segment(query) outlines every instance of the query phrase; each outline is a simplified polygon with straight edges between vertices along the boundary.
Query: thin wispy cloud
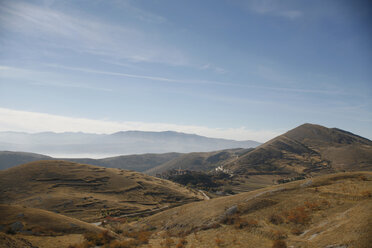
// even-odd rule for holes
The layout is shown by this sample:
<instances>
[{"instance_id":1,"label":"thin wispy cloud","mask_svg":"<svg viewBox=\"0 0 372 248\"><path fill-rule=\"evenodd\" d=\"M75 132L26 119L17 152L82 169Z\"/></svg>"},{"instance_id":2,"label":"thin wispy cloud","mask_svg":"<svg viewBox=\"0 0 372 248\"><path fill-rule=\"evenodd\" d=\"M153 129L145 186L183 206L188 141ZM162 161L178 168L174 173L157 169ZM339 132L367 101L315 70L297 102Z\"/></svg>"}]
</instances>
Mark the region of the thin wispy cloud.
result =
<instances>
[{"instance_id":1,"label":"thin wispy cloud","mask_svg":"<svg viewBox=\"0 0 372 248\"><path fill-rule=\"evenodd\" d=\"M338 91L331 91L319 89L290 88L288 87L269 87L257 85L250 83L241 84L237 83L233 83L217 81L203 80L193 79L187 80L171 78L145 75L130 74L126 73L98 70L86 68L72 67L53 64L48 64L47 66L69 70L82 72L87 73L100 74L112 76L116 76L132 78L144 79L154 81L158 81L171 83L192 84L201 84L227 86L231 87L248 88L265 90L272 91L290 92L301 93L327 94L331 95L338 94L348 94Z\"/></svg>"},{"instance_id":2,"label":"thin wispy cloud","mask_svg":"<svg viewBox=\"0 0 372 248\"><path fill-rule=\"evenodd\" d=\"M131 13L129 14L136 16L134 17L140 20L152 23L163 23L167 21L165 17L152 13L143 9L141 9L135 6L129 1L123 0L125 1L111 1L109 2L127 13Z\"/></svg>"},{"instance_id":3,"label":"thin wispy cloud","mask_svg":"<svg viewBox=\"0 0 372 248\"><path fill-rule=\"evenodd\" d=\"M141 131L174 131L201 135L209 137L242 140L254 140L262 142L271 139L284 131L272 130L251 130L245 127L233 128L212 128L203 126L191 125L179 125L167 123L132 122L128 121L99 120L84 118L80 118L63 116L43 113L16 110L4 108L0 108L0 131L44 132L42 131L65 132L107 133L112 133L120 131L136 130Z\"/></svg>"},{"instance_id":4,"label":"thin wispy cloud","mask_svg":"<svg viewBox=\"0 0 372 248\"><path fill-rule=\"evenodd\" d=\"M58 46L78 52L83 52L102 56L126 59L130 61L154 62L175 65L183 65L188 63L186 56L183 52L146 32L137 28L106 22L100 19L81 13L77 14L72 11L68 13L46 7L31 4L23 2L4 2L0 4L0 15L1 29L19 33L35 38L43 38L46 46Z\"/></svg>"},{"instance_id":5,"label":"thin wispy cloud","mask_svg":"<svg viewBox=\"0 0 372 248\"><path fill-rule=\"evenodd\" d=\"M259 14L264 15L283 17L288 19L293 20L297 19L303 16L304 14L301 10L295 9L294 10L292 6L288 5L287 5L282 2L279 5L278 1L272 0L254 0L246 2L242 3L247 7L248 10Z\"/></svg>"},{"instance_id":6,"label":"thin wispy cloud","mask_svg":"<svg viewBox=\"0 0 372 248\"><path fill-rule=\"evenodd\" d=\"M37 81L35 82L31 82L28 84L36 86L53 87L67 88L78 89L89 90L100 91L111 92L114 90L110 88L96 87L88 85L85 85L77 83L70 83L52 82L45 82Z\"/></svg>"},{"instance_id":7,"label":"thin wispy cloud","mask_svg":"<svg viewBox=\"0 0 372 248\"><path fill-rule=\"evenodd\" d=\"M67 88L89 90L110 92L114 90L106 87L98 87L85 83L73 81L66 82L66 79L50 72L42 72L28 69L11 67L9 66L0 66L0 78L4 83L10 79L19 79L25 84L33 85L35 86L50 87Z\"/></svg>"},{"instance_id":8,"label":"thin wispy cloud","mask_svg":"<svg viewBox=\"0 0 372 248\"><path fill-rule=\"evenodd\" d=\"M334 90L312 89L301 88L279 87L271 87L258 85L246 82L245 84L206 80L191 79L187 80L174 78L145 75L133 74L87 68L65 66L56 64L44 64L44 66L60 69L81 72L91 74L97 74L118 77L141 79L166 83L189 84L196 85L194 84L207 85L214 85L239 88L244 89L244 88L289 93L334 95L349 95L349 93ZM3 65L0 65L0 77L7 78L13 78L26 79L29 81L34 81L34 84L56 86L60 86L82 88L108 91L112 91L112 89L96 87L91 87L86 85L58 82L60 80L50 81L50 78L54 75L51 71L45 72L21 68L17 68ZM33 78L49 79L49 83L45 80L33 80Z\"/></svg>"},{"instance_id":9,"label":"thin wispy cloud","mask_svg":"<svg viewBox=\"0 0 372 248\"><path fill-rule=\"evenodd\" d=\"M59 65L53 64L49 64L46 66L62 69L87 73L95 74L99 74L113 76L117 76L130 78L143 79L154 81L170 82L175 83L186 83L191 82L193 81L188 81L169 78L164 77L160 77L144 75L131 74L125 73L108 71L91 69L87 68L73 67Z\"/></svg>"},{"instance_id":10,"label":"thin wispy cloud","mask_svg":"<svg viewBox=\"0 0 372 248\"><path fill-rule=\"evenodd\" d=\"M205 70L211 70L219 74L223 74L227 73L227 70L223 68L209 64L205 64L201 66L200 65L200 69Z\"/></svg>"}]
</instances>

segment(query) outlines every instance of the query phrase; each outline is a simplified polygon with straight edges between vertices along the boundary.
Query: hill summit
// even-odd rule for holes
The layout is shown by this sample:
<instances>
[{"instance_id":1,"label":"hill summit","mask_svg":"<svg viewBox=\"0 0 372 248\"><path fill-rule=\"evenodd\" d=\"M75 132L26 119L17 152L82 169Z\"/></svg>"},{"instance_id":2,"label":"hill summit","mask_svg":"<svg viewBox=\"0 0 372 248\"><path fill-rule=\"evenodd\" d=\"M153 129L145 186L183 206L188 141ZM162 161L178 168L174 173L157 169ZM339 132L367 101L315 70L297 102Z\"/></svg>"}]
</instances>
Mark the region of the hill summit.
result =
<instances>
[{"instance_id":1,"label":"hill summit","mask_svg":"<svg viewBox=\"0 0 372 248\"><path fill-rule=\"evenodd\" d=\"M319 125L309 124L303 124L263 144L252 151L238 158L225 167L237 173L249 174L253 175L258 174L278 174L290 176L294 176L303 174L310 175L341 171L372 170L372 141L343 130L335 128L327 128Z\"/></svg>"}]
</instances>

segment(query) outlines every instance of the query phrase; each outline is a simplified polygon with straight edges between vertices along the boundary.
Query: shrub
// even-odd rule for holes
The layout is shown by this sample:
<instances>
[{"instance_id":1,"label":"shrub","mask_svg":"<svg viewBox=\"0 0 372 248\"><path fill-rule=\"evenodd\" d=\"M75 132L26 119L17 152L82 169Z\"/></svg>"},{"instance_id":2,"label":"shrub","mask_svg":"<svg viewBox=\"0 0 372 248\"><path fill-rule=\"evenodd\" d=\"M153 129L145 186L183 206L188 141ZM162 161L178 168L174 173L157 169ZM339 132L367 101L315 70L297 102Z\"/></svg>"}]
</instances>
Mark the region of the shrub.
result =
<instances>
[{"instance_id":1,"label":"shrub","mask_svg":"<svg viewBox=\"0 0 372 248\"><path fill-rule=\"evenodd\" d=\"M221 219L221 223L228 225L233 225L235 228L240 229L247 228L251 228L258 227L258 221L254 219L247 220L247 219L242 218L237 214L233 214L235 215L226 216L222 221Z\"/></svg>"},{"instance_id":2,"label":"shrub","mask_svg":"<svg viewBox=\"0 0 372 248\"><path fill-rule=\"evenodd\" d=\"M364 181L368 181L367 177L364 175L362 175L358 178L360 178L360 180Z\"/></svg>"},{"instance_id":3,"label":"shrub","mask_svg":"<svg viewBox=\"0 0 372 248\"><path fill-rule=\"evenodd\" d=\"M240 220L240 216L236 215L238 214L232 214L234 215L229 215L224 217L221 221L221 223L228 225L233 225L239 218Z\"/></svg>"},{"instance_id":4,"label":"shrub","mask_svg":"<svg viewBox=\"0 0 372 248\"><path fill-rule=\"evenodd\" d=\"M113 237L109 235L108 231L104 231L100 233L88 233L84 234L84 238L89 242L93 243L95 245L99 246L110 243L114 238Z\"/></svg>"},{"instance_id":5,"label":"shrub","mask_svg":"<svg viewBox=\"0 0 372 248\"><path fill-rule=\"evenodd\" d=\"M168 248L172 247L175 243L173 239L172 238L168 236L162 243L161 241L161 245Z\"/></svg>"},{"instance_id":6,"label":"shrub","mask_svg":"<svg viewBox=\"0 0 372 248\"><path fill-rule=\"evenodd\" d=\"M215 240L215 242L218 248L219 247L223 247L224 245L224 240L220 239L218 235Z\"/></svg>"},{"instance_id":7,"label":"shrub","mask_svg":"<svg viewBox=\"0 0 372 248\"><path fill-rule=\"evenodd\" d=\"M295 228L291 230L291 233L295 235L299 235L303 233L303 231L302 230L298 228Z\"/></svg>"},{"instance_id":8,"label":"shrub","mask_svg":"<svg viewBox=\"0 0 372 248\"><path fill-rule=\"evenodd\" d=\"M275 240L273 243L272 248L287 248L286 242L282 240Z\"/></svg>"},{"instance_id":9,"label":"shrub","mask_svg":"<svg viewBox=\"0 0 372 248\"><path fill-rule=\"evenodd\" d=\"M269 234L269 238L273 240L280 240L285 239L287 238L287 234L285 232L277 230L270 230Z\"/></svg>"},{"instance_id":10,"label":"shrub","mask_svg":"<svg viewBox=\"0 0 372 248\"><path fill-rule=\"evenodd\" d=\"M313 211L321 209L320 208L320 207L318 203L316 202L312 202L306 201L304 204L306 207L307 208Z\"/></svg>"},{"instance_id":11,"label":"shrub","mask_svg":"<svg viewBox=\"0 0 372 248\"><path fill-rule=\"evenodd\" d=\"M325 200L322 200L321 204L325 207L328 208L332 205L331 204L328 200L323 199Z\"/></svg>"},{"instance_id":12,"label":"shrub","mask_svg":"<svg viewBox=\"0 0 372 248\"><path fill-rule=\"evenodd\" d=\"M278 225L283 223L284 221L283 217L280 215L276 214L272 214L269 218L269 221L273 224Z\"/></svg>"},{"instance_id":13,"label":"shrub","mask_svg":"<svg viewBox=\"0 0 372 248\"><path fill-rule=\"evenodd\" d=\"M146 231L140 230L139 231L125 232L124 231L122 235L126 237L131 238L135 240L136 245L144 244L148 244L149 242L150 237L152 233L150 231Z\"/></svg>"},{"instance_id":14,"label":"shrub","mask_svg":"<svg viewBox=\"0 0 372 248\"><path fill-rule=\"evenodd\" d=\"M367 191L363 191L362 190L361 195L366 198L372 197L372 193L371 192L366 190Z\"/></svg>"},{"instance_id":15,"label":"shrub","mask_svg":"<svg viewBox=\"0 0 372 248\"><path fill-rule=\"evenodd\" d=\"M111 242L109 246L109 248L132 248L137 246L137 242L135 240L131 240L121 241L116 240L112 242Z\"/></svg>"},{"instance_id":16,"label":"shrub","mask_svg":"<svg viewBox=\"0 0 372 248\"><path fill-rule=\"evenodd\" d=\"M289 211L288 216L287 214L286 219L290 222L297 224L301 224L302 225L306 224L310 221L310 217L308 213L306 211L305 207L301 206L299 206Z\"/></svg>"},{"instance_id":17,"label":"shrub","mask_svg":"<svg viewBox=\"0 0 372 248\"><path fill-rule=\"evenodd\" d=\"M187 241L185 238L181 238L176 246L176 248L184 248L188 242Z\"/></svg>"},{"instance_id":18,"label":"shrub","mask_svg":"<svg viewBox=\"0 0 372 248\"><path fill-rule=\"evenodd\" d=\"M10 227L9 226L6 230L6 233L12 235L16 234L16 231L14 230Z\"/></svg>"},{"instance_id":19,"label":"shrub","mask_svg":"<svg viewBox=\"0 0 372 248\"><path fill-rule=\"evenodd\" d=\"M71 245L68 246L68 248L88 248L95 247L95 243L94 245L93 243L88 241L85 241L79 244Z\"/></svg>"},{"instance_id":20,"label":"shrub","mask_svg":"<svg viewBox=\"0 0 372 248\"><path fill-rule=\"evenodd\" d=\"M254 219L246 220L247 219L238 218L235 220L234 227L239 229L248 228L253 228L258 227L258 221Z\"/></svg>"}]
</instances>

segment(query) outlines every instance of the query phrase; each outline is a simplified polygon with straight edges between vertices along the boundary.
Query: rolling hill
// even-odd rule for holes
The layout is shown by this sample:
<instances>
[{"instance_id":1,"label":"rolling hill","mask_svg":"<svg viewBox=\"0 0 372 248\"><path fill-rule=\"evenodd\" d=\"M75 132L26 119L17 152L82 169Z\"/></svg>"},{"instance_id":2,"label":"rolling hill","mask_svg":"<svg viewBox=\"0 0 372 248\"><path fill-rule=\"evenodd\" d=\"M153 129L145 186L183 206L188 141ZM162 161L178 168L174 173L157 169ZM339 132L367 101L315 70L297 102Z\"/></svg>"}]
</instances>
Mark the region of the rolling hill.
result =
<instances>
[{"instance_id":1,"label":"rolling hill","mask_svg":"<svg viewBox=\"0 0 372 248\"><path fill-rule=\"evenodd\" d=\"M300 175L310 176L318 174L345 171L372 170L372 141L342 130L335 128L327 128L319 125L309 124L304 124L259 146L252 151L238 158L235 161L225 166L237 174L253 175L262 174L285 175L285 177L292 177Z\"/></svg>"},{"instance_id":2,"label":"rolling hill","mask_svg":"<svg viewBox=\"0 0 372 248\"><path fill-rule=\"evenodd\" d=\"M166 162L162 164L149 169L144 172L145 174L153 175L175 169L182 169L196 171L202 171L207 172L212 170L218 167L226 164L240 156L252 150L253 149L229 149L227 150L218 151L210 152L206 152L192 153L184 154Z\"/></svg>"},{"instance_id":3,"label":"rolling hill","mask_svg":"<svg viewBox=\"0 0 372 248\"><path fill-rule=\"evenodd\" d=\"M60 235L93 232L98 233L103 231L104 229L92 224L87 223L82 221L49 211L33 208L25 207L17 205L12 205L0 204L0 225L4 228L8 228L12 231L26 234L35 235L49 234L50 235Z\"/></svg>"},{"instance_id":4,"label":"rolling hill","mask_svg":"<svg viewBox=\"0 0 372 248\"><path fill-rule=\"evenodd\" d=\"M111 168L117 168L136 171L139 172L143 172L177 158L183 154L173 152L172 153L152 154L141 154L127 155L111 157L100 159L86 159L80 158L82 159L66 158L61 159L73 162L82 163L100 166Z\"/></svg>"},{"instance_id":5,"label":"rolling hill","mask_svg":"<svg viewBox=\"0 0 372 248\"><path fill-rule=\"evenodd\" d=\"M0 204L6 204L19 205L47 210L89 222L94 222L100 220L108 214L112 216L120 216L135 213L144 213L158 210L189 202L205 199L199 192L190 190L172 182L121 169L107 168L62 161L37 161L0 171Z\"/></svg>"},{"instance_id":6,"label":"rolling hill","mask_svg":"<svg viewBox=\"0 0 372 248\"><path fill-rule=\"evenodd\" d=\"M372 216L370 212L372 205L372 172L347 172L328 175L318 177L265 188L232 196L217 198L207 201L192 203L168 210L127 225L124 229L145 229L151 227L153 233L150 243L153 247L159 247L173 240L174 244L180 243L187 244L180 247L307 247L311 248L326 247L354 247L365 248L370 247L372 240L370 234L372 230Z\"/></svg>"},{"instance_id":7,"label":"rolling hill","mask_svg":"<svg viewBox=\"0 0 372 248\"><path fill-rule=\"evenodd\" d=\"M62 160L74 162L94 165L112 168L117 168L142 172L167 162L178 157L183 154L177 153L153 154L142 154L118 156L99 159L83 158L54 158L47 156L39 154L33 153L19 152L9 151L0 151L0 170L6 169L15 166L30 162L41 160Z\"/></svg>"},{"instance_id":8,"label":"rolling hill","mask_svg":"<svg viewBox=\"0 0 372 248\"><path fill-rule=\"evenodd\" d=\"M83 238L83 235L87 233L93 233L98 234L104 232L106 229L79 220L49 211L17 205L12 205L0 204L0 227L5 233L0 232L0 248L17 248L21 247L25 248L46 247L50 248L59 247L67 247L72 243L82 242ZM114 237L114 233L110 232Z\"/></svg>"},{"instance_id":9,"label":"rolling hill","mask_svg":"<svg viewBox=\"0 0 372 248\"><path fill-rule=\"evenodd\" d=\"M230 150L207 153L194 153L186 154L146 171L150 174L163 173L169 179L186 184L201 185L201 189L207 189L201 180L209 175L201 174L180 175L173 176L170 172L175 169L192 170L209 174L212 182L207 190L211 192L245 192L274 184L297 180L318 175L347 171L372 171L372 141L351 133L335 128L327 128L319 125L309 124L303 124L253 149ZM221 179L214 176L216 166L229 174L230 178ZM213 187L213 183L218 185Z\"/></svg>"}]
</instances>

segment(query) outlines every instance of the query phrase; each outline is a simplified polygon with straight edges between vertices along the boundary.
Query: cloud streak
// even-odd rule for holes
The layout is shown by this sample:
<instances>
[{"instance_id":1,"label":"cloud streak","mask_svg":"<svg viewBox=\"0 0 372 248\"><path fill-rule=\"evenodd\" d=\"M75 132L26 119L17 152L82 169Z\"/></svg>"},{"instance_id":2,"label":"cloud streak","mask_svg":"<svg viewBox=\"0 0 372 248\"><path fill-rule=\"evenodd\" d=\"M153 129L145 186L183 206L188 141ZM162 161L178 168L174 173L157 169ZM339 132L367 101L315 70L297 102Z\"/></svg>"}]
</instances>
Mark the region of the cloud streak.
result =
<instances>
[{"instance_id":1,"label":"cloud streak","mask_svg":"<svg viewBox=\"0 0 372 248\"><path fill-rule=\"evenodd\" d=\"M181 125L165 123L132 122L128 121L94 120L94 119L70 117L36 112L23 111L4 108L0 108L0 131L44 132L42 131L65 132L107 133L112 133L120 131L136 130L141 131L173 131L196 134L209 137L242 140L255 140L261 142L266 141L282 133L276 130L251 130L245 127L235 128L212 128L203 126L191 125Z\"/></svg>"},{"instance_id":2,"label":"cloud streak","mask_svg":"<svg viewBox=\"0 0 372 248\"><path fill-rule=\"evenodd\" d=\"M0 66L0 78L3 78L4 83L8 79L20 79L27 84L38 86L49 87L70 88L75 89L79 89L99 91L112 92L113 89L105 87L98 87L78 82L66 82L65 83L66 79L61 80L60 78L52 73L48 72L42 72L26 69L7 66Z\"/></svg>"},{"instance_id":3,"label":"cloud streak","mask_svg":"<svg viewBox=\"0 0 372 248\"><path fill-rule=\"evenodd\" d=\"M255 85L251 83L242 84L217 81L192 79L188 80L177 79L164 77L160 77L145 75L132 74L117 72L98 70L86 68L72 67L53 64L47 64L47 66L63 69L82 72L87 73L100 74L104 75L125 77L165 82L171 83L192 84L201 84L216 85L233 87L248 88L255 89L272 91L289 92L299 93L318 94L324 94L333 95L346 94L339 91L331 91L319 89L294 88L284 87L270 87Z\"/></svg>"},{"instance_id":4,"label":"cloud streak","mask_svg":"<svg viewBox=\"0 0 372 248\"><path fill-rule=\"evenodd\" d=\"M293 8L282 3L283 4L278 4L279 1L271 0L254 0L250 1L244 3L250 12L251 11L262 15L268 15L282 17L292 20L298 19L304 15L303 12L297 9L293 9Z\"/></svg>"},{"instance_id":5,"label":"cloud streak","mask_svg":"<svg viewBox=\"0 0 372 248\"><path fill-rule=\"evenodd\" d=\"M218 81L204 80L192 79L188 80L164 77L117 72L87 68L65 66L56 64L44 64L44 66L60 69L81 72L91 74L97 74L118 77L141 79L166 83L188 84L197 85L195 84L206 85L213 85L231 87L262 90L265 91L269 91L289 93L310 94L337 95L349 95L348 93L334 90L311 89L301 88L277 87L262 86L247 82L245 84L233 83ZM55 86L77 88L82 88L100 90L109 91L113 91L113 89L102 87L95 87L83 84L77 84L61 82L58 79L55 81L51 81L51 76L53 80L53 75L50 71L46 72L37 71L21 68L17 68L4 65L0 65L0 78L10 78L27 79L27 81L32 81L34 84Z\"/></svg>"},{"instance_id":6,"label":"cloud streak","mask_svg":"<svg viewBox=\"0 0 372 248\"><path fill-rule=\"evenodd\" d=\"M122 24L109 23L91 16L80 13L74 13L74 11L63 12L52 8L39 6L23 2L5 2L0 3L0 27L2 31L15 32L25 35L29 38L33 38L44 42L46 46L63 47L80 53L81 52L112 58L125 59L134 62L148 62L163 63L173 65L186 65L188 61L185 54L178 49L169 44L165 44L162 39L148 32ZM134 7L136 9L135 14L144 18L161 21L161 17L153 16Z\"/></svg>"}]
</instances>

